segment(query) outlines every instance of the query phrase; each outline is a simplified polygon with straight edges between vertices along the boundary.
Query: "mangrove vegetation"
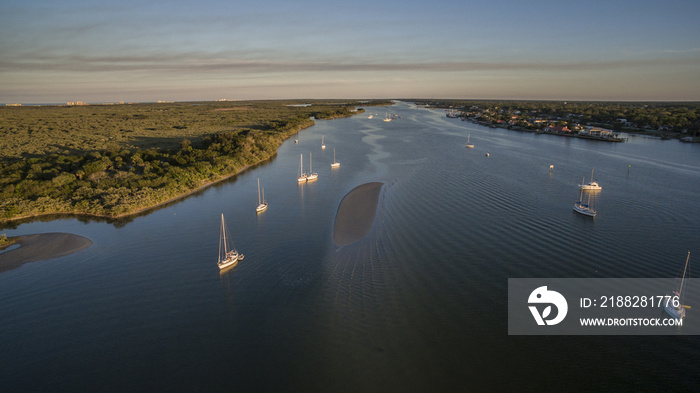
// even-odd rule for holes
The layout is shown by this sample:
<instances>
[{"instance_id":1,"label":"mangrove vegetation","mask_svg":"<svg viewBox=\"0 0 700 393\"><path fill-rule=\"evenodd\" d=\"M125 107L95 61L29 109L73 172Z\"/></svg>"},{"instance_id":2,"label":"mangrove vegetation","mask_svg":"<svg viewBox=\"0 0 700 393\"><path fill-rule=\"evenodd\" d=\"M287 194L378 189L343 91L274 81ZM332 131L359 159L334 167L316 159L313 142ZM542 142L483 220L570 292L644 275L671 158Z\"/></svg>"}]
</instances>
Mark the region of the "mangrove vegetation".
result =
<instances>
[{"instance_id":1,"label":"mangrove vegetation","mask_svg":"<svg viewBox=\"0 0 700 393\"><path fill-rule=\"evenodd\" d=\"M0 222L46 214L64 213L116 217L132 214L168 201L235 174L247 167L272 158L283 141L295 133L314 124L314 119L328 119L347 116L357 113L358 102L308 102L265 101L229 102L132 104L115 105L0 107Z\"/></svg>"}]
</instances>

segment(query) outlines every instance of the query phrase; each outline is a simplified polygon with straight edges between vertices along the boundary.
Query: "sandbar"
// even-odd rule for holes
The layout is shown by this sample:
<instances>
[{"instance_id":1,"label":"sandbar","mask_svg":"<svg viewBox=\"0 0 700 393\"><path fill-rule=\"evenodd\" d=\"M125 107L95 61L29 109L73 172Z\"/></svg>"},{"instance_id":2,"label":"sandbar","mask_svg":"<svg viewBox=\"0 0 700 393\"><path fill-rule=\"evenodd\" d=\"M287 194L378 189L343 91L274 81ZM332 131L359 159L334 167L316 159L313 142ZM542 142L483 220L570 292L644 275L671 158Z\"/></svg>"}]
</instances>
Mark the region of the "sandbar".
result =
<instances>
[{"instance_id":1,"label":"sandbar","mask_svg":"<svg viewBox=\"0 0 700 393\"><path fill-rule=\"evenodd\" d=\"M334 224L333 233L333 237L334 243L340 247L351 244L365 237L372 228L383 183L379 182L369 182L356 187L349 192L342 200L338 208Z\"/></svg>"},{"instance_id":2,"label":"sandbar","mask_svg":"<svg viewBox=\"0 0 700 393\"><path fill-rule=\"evenodd\" d=\"M0 272L2 272L16 268L26 263L65 256L73 253L88 247L94 242L82 236L66 233L45 233L43 234L37 234L20 236L16 238L16 243L21 247L0 253Z\"/></svg>"}]
</instances>

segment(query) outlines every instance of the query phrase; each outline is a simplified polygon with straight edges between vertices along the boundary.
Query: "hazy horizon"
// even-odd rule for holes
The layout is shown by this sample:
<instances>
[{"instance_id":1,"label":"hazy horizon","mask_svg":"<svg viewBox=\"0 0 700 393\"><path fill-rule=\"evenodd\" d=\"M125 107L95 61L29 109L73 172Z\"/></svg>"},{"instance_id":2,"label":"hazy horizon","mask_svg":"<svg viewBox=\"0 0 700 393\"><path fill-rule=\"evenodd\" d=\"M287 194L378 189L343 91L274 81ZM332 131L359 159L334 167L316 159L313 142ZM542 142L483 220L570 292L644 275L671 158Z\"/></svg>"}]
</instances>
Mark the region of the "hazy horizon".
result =
<instances>
[{"instance_id":1,"label":"hazy horizon","mask_svg":"<svg viewBox=\"0 0 700 393\"><path fill-rule=\"evenodd\" d=\"M423 2L361 1L339 5L321 1L248 3L205 1L95 3L83 0L56 3L7 0L0 5L0 103L129 102L288 99L406 99L410 98L586 101L700 101L700 28L695 19L700 13L700 3L685 0L672 2L634 1L569 3L500 1L486 3L449 1Z\"/></svg>"}]
</instances>

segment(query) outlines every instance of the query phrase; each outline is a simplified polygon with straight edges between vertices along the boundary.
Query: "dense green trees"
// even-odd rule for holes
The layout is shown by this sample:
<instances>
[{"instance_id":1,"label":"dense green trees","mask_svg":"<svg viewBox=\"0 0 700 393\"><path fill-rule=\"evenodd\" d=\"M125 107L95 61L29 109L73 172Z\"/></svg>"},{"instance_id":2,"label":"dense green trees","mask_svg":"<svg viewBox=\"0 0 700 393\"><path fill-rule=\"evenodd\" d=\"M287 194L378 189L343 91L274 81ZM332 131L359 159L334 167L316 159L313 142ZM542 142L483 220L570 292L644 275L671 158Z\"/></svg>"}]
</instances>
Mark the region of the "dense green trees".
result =
<instances>
[{"instance_id":1,"label":"dense green trees","mask_svg":"<svg viewBox=\"0 0 700 393\"><path fill-rule=\"evenodd\" d=\"M279 145L287 138L302 129L314 124L310 117L329 118L352 115L348 105L313 105L306 107L288 107L286 102L247 102L239 103L150 104L70 108L64 107L0 108L0 130L6 150L0 158L0 221L47 213L85 213L112 217L135 212L161 203L238 172L243 168L266 160L274 156ZM55 134L56 127L61 127L70 138ZM35 139L28 143L27 134L33 134ZM95 135L101 136L98 144Z\"/></svg>"}]
</instances>

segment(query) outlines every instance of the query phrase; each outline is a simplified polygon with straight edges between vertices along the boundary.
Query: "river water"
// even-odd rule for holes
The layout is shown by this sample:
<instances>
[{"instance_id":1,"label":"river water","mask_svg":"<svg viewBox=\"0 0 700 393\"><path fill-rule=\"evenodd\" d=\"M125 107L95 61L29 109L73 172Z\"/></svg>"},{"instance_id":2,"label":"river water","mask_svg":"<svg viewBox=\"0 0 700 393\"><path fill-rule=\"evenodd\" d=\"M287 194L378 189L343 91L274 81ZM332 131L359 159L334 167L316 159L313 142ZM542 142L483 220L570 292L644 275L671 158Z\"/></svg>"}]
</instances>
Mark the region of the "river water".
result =
<instances>
[{"instance_id":1,"label":"river water","mask_svg":"<svg viewBox=\"0 0 700 393\"><path fill-rule=\"evenodd\" d=\"M344 119L321 121L283 144L274 160L172 205L120 224L72 219L27 223L3 232L10 235L66 231L87 237L95 244L70 256L27 264L0 274L0 377L3 391L302 391L634 390L696 389L700 360L700 337L689 336L508 336L507 279L519 277L675 277L691 250L691 267L700 249L700 146L629 135L627 143L609 143L488 128L445 117L445 113L401 102L391 108L369 108L368 113ZM375 222L369 235L358 242L338 249L331 238L338 203L354 186L375 181L384 183ZM216 265L220 216L224 213L236 247L246 258L222 274ZM593 219L573 213L582 177L589 181L592 167L603 190L593 198L599 216ZM310 152L318 181L297 185L296 175L302 153L307 167ZM269 209L256 215L258 177L264 189ZM385 110L402 117L383 123ZM341 168L331 169L334 147ZM468 134L475 149L464 148Z\"/></svg>"}]
</instances>

